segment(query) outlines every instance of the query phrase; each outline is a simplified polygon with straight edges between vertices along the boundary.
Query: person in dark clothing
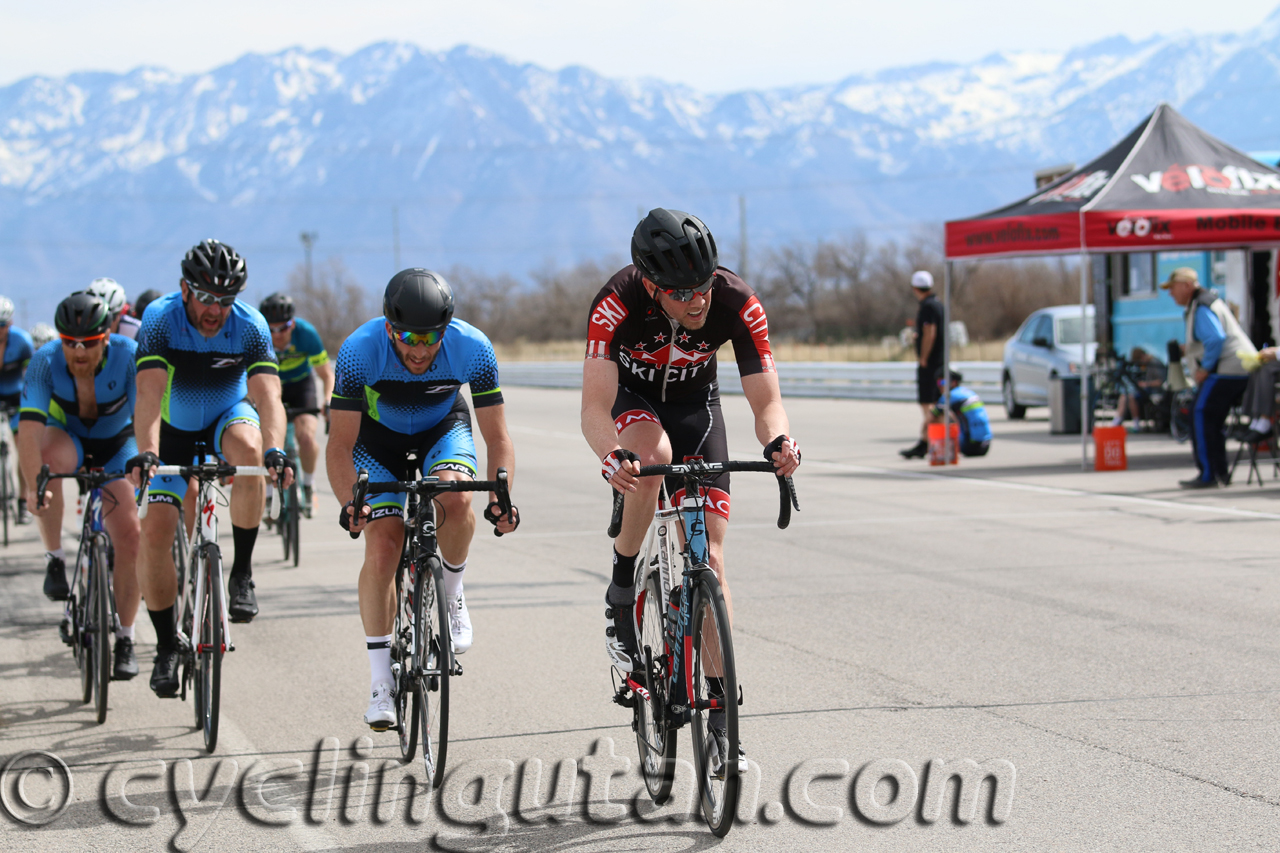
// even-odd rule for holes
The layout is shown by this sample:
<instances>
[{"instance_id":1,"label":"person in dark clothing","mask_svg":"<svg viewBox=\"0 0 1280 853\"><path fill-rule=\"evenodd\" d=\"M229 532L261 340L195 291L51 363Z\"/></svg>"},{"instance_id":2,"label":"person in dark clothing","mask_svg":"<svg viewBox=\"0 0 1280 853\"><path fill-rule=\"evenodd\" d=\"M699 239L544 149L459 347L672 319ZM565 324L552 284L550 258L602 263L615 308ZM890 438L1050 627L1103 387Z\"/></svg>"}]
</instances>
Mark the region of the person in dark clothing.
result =
<instances>
[{"instance_id":1,"label":"person in dark clothing","mask_svg":"<svg viewBox=\"0 0 1280 853\"><path fill-rule=\"evenodd\" d=\"M942 305L933 293L933 276L927 271L920 270L912 274L911 285L919 304L915 327L915 345L917 357L917 400L921 408L923 417L919 442L910 448L899 451L905 459L922 458L927 454L927 429L931 419L933 407L939 397L939 390L935 380L938 370L943 366L945 345L944 310Z\"/></svg>"}]
</instances>

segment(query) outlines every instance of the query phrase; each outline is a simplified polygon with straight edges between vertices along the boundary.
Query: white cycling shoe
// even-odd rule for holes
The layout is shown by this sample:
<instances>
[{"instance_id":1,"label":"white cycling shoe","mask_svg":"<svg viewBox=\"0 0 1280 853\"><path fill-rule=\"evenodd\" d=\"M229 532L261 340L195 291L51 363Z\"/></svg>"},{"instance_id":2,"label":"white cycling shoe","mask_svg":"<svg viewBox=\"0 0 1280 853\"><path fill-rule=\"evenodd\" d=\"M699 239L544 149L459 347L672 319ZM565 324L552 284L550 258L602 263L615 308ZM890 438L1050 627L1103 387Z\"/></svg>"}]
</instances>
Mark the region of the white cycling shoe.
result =
<instances>
[{"instance_id":1,"label":"white cycling shoe","mask_svg":"<svg viewBox=\"0 0 1280 853\"><path fill-rule=\"evenodd\" d=\"M375 732L384 732L396 725L395 698L393 686L390 682L380 682L373 686L369 706L364 716L364 720Z\"/></svg>"},{"instance_id":2,"label":"white cycling shoe","mask_svg":"<svg viewBox=\"0 0 1280 853\"><path fill-rule=\"evenodd\" d=\"M463 592L459 590L457 597L449 602L448 607L451 637L454 654L460 655L466 652L473 644L473 631Z\"/></svg>"}]
</instances>

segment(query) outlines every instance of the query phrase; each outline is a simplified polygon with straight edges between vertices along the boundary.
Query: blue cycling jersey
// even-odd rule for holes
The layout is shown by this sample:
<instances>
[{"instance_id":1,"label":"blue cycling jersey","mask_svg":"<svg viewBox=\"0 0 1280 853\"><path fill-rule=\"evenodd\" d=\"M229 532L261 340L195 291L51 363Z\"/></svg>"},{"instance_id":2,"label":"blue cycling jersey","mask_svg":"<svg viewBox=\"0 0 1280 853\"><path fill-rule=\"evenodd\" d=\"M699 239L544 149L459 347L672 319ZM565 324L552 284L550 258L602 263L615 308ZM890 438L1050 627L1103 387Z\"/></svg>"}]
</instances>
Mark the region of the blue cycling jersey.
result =
<instances>
[{"instance_id":1,"label":"blue cycling jersey","mask_svg":"<svg viewBox=\"0 0 1280 853\"><path fill-rule=\"evenodd\" d=\"M31 360L21 398L20 419L46 424L51 420L68 433L84 438L112 438L131 424L136 396L135 342L119 334L112 334L94 379L94 392L97 410L96 418L81 417L75 379L69 371L61 343L57 341L48 342L37 351Z\"/></svg>"},{"instance_id":2,"label":"blue cycling jersey","mask_svg":"<svg viewBox=\"0 0 1280 853\"><path fill-rule=\"evenodd\" d=\"M189 320L179 291L157 298L146 310L138 342L137 370L165 369L169 375L161 405L162 420L172 428L185 431L204 430L247 394L247 377L262 373L276 374L278 370L268 326L263 316L254 308L240 301L234 303L223 327L211 338L204 337Z\"/></svg>"},{"instance_id":3,"label":"blue cycling jersey","mask_svg":"<svg viewBox=\"0 0 1280 853\"><path fill-rule=\"evenodd\" d=\"M24 373L34 352L34 341L27 332L14 326L10 326L7 340L3 353L3 360L0 364L0 397L19 395L22 390Z\"/></svg>"},{"instance_id":4,"label":"blue cycling jersey","mask_svg":"<svg viewBox=\"0 0 1280 853\"><path fill-rule=\"evenodd\" d=\"M983 402L974 391L963 386L958 386L950 390L951 408L960 426L962 441L966 443L988 441L993 437L985 407ZM939 416L943 413L941 397L932 410Z\"/></svg>"},{"instance_id":5,"label":"blue cycling jersey","mask_svg":"<svg viewBox=\"0 0 1280 853\"><path fill-rule=\"evenodd\" d=\"M279 371L282 384L288 384L304 380L311 376L313 367L318 367L328 362L329 358L323 342L314 326L301 318L295 318L290 342L287 348L276 353L279 361Z\"/></svg>"},{"instance_id":6,"label":"blue cycling jersey","mask_svg":"<svg viewBox=\"0 0 1280 853\"><path fill-rule=\"evenodd\" d=\"M363 412L365 416L396 432L409 435L420 433L440 423L451 411L462 384L469 382L473 404L477 409L502 403L496 357L491 343L481 331L457 318L451 321L432 365L424 374L414 376L401 362L385 329L385 320L379 317L358 327L344 342L336 361L336 383L331 405L333 409Z\"/></svg>"}]
</instances>

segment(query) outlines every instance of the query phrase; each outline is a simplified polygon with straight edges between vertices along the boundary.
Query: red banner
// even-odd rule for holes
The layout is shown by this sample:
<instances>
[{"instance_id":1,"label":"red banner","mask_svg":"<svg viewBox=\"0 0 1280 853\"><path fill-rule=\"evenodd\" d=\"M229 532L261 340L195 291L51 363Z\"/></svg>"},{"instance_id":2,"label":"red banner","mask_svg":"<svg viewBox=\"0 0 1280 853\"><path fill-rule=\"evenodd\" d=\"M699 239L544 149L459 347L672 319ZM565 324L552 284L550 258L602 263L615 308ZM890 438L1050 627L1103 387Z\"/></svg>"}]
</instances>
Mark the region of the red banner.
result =
<instances>
[{"instance_id":1,"label":"red banner","mask_svg":"<svg viewBox=\"0 0 1280 853\"><path fill-rule=\"evenodd\" d=\"M1051 215L953 221L946 223L946 254L948 258L1006 255L1027 255L1080 250L1079 216L1076 212Z\"/></svg>"},{"instance_id":2,"label":"red banner","mask_svg":"<svg viewBox=\"0 0 1280 853\"><path fill-rule=\"evenodd\" d=\"M1085 213L1085 237L1089 250L1121 250L1142 248L1159 251L1211 245L1247 246L1280 243L1280 209L1266 210L1183 209L1179 210L1122 211L1090 211Z\"/></svg>"}]
</instances>

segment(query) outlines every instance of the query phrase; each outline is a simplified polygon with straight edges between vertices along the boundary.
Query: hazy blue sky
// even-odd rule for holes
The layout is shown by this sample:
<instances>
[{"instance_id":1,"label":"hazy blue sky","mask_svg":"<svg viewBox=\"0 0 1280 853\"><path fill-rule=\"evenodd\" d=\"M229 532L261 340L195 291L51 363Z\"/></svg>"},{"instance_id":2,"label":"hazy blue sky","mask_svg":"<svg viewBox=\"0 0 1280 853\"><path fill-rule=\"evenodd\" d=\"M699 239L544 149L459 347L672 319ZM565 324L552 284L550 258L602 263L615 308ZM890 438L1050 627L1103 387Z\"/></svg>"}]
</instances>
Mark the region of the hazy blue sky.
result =
<instances>
[{"instance_id":1,"label":"hazy blue sky","mask_svg":"<svg viewBox=\"0 0 1280 853\"><path fill-rule=\"evenodd\" d=\"M968 61L997 50L1060 50L1121 33L1138 40L1156 33L1239 31L1254 27L1276 8L1277 0L1235 0L1225 5L1183 0L1074 0L1068 3L999 2L995 0L914 0L894 2L862 0L644 0L470 0L466 2L387 0L284 2L277 0L220 0L191 4L176 0L0 0L0 85L33 74L61 75L74 70L125 70L147 63L187 72L209 69L250 51L271 52L294 45L348 52L378 40L406 40L437 51L464 42L551 68L579 63L611 76L657 76L711 92L833 80L853 72L934 61Z\"/></svg>"}]
</instances>

